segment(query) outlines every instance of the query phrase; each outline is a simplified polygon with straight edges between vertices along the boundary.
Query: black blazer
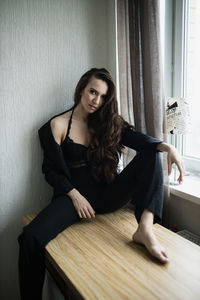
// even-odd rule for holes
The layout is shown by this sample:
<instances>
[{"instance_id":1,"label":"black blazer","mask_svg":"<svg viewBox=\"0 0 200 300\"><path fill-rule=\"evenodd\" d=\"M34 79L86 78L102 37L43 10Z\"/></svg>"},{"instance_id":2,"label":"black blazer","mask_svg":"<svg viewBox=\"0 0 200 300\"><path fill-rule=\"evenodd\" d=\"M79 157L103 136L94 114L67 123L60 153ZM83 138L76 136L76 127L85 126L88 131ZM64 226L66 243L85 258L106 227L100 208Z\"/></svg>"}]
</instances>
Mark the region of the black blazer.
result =
<instances>
[{"instance_id":1,"label":"black blazer","mask_svg":"<svg viewBox=\"0 0 200 300\"><path fill-rule=\"evenodd\" d=\"M42 166L42 172L44 173L46 181L54 188L54 195L66 194L74 188L71 178L70 171L64 158L61 146L55 141L51 129L50 122L55 116L54 116L38 130L39 137L41 145L43 150L44 156ZM157 144L162 142L157 139L139 132L134 131L130 129L122 129L121 144L128 147L140 152L146 149L157 151Z\"/></svg>"}]
</instances>

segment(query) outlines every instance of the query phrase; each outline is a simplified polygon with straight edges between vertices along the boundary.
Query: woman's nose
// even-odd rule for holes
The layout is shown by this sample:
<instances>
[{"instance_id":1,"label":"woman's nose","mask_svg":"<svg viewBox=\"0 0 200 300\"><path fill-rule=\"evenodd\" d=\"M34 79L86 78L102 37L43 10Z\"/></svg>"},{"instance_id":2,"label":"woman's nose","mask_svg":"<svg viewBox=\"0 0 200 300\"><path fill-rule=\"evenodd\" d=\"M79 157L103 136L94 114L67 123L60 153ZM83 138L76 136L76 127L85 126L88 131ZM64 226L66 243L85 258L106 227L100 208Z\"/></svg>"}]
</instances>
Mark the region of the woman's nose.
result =
<instances>
[{"instance_id":1,"label":"woman's nose","mask_svg":"<svg viewBox=\"0 0 200 300\"><path fill-rule=\"evenodd\" d=\"M97 96L93 99L96 104L99 104L100 103L100 99L101 99L100 95L95 95Z\"/></svg>"}]
</instances>

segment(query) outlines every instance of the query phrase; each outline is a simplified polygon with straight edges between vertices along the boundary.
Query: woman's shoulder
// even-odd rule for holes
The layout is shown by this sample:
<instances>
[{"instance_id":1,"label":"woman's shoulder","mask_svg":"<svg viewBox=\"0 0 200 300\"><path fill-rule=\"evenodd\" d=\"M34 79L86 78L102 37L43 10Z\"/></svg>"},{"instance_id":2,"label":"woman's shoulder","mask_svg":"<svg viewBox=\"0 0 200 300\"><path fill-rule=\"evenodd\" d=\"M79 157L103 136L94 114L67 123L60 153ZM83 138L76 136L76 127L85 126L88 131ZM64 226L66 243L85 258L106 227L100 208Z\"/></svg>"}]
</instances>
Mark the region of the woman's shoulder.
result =
<instances>
[{"instance_id":1,"label":"woman's shoulder","mask_svg":"<svg viewBox=\"0 0 200 300\"><path fill-rule=\"evenodd\" d=\"M69 121L71 114L71 110L66 112L65 112L56 116L50 120L50 127L53 135L56 141L60 144L63 139L64 138L66 134Z\"/></svg>"},{"instance_id":2,"label":"woman's shoulder","mask_svg":"<svg viewBox=\"0 0 200 300\"><path fill-rule=\"evenodd\" d=\"M65 111L59 114L54 116L49 120L50 124L55 125L60 125L70 119L70 117L72 109Z\"/></svg>"},{"instance_id":3,"label":"woman's shoulder","mask_svg":"<svg viewBox=\"0 0 200 300\"><path fill-rule=\"evenodd\" d=\"M66 123L68 122L71 112L72 109L67 110L59 114L55 115L51 118L44 124L39 128L38 132L40 136L46 135L49 134L51 135L52 131L52 129L56 130L60 130L65 127L66 127Z\"/></svg>"},{"instance_id":4,"label":"woman's shoulder","mask_svg":"<svg viewBox=\"0 0 200 300\"><path fill-rule=\"evenodd\" d=\"M66 112L60 115L56 116L54 116L54 117L50 119L50 124L51 128L60 128L64 126L64 124L65 126L68 119L69 121L69 112Z\"/></svg>"}]
</instances>

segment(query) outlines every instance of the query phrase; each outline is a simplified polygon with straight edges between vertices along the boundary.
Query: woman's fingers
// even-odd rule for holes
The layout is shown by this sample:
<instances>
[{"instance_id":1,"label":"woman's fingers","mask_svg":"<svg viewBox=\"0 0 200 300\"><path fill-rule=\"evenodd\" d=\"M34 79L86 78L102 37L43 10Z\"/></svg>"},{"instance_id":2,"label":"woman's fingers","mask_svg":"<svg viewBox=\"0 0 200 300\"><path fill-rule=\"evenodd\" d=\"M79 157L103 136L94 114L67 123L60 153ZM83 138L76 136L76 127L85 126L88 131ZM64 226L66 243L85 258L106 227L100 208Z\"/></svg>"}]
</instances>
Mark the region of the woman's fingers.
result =
<instances>
[{"instance_id":1,"label":"woman's fingers","mask_svg":"<svg viewBox=\"0 0 200 300\"><path fill-rule=\"evenodd\" d=\"M95 218L95 212L91 206L89 208L89 212L92 218Z\"/></svg>"},{"instance_id":2,"label":"woman's fingers","mask_svg":"<svg viewBox=\"0 0 200 300\"><path fill-rule=\"evenodd\" d=\"M87 207L83 208L82 213L83 211L83 217L86 218L91 218L90 213L89 214L88 210Z\"/></svg>"},{"instance_id":3,"label":"woman's fingers","mask_svg":"<svg viewBox=\"0 0 200 300\"><path fill-rule=\"evenodd\" d=\"M95 213L93 209L89 204L88 206L84 207L80 210L79 215L81 218L93 218L95 217Z\"/></svg>"},{"instance_id":4,"label":"woman's fingers","mask_svg":"<svg viewBox=\"0 0 200 300\"><path fill-rule=\"evenodd\" d=\"M95 212L89 202L88 201L87 208L86 206L88 215L89 218L93 217L94 219L95 215Z\"/></svg>"},{"instance_id":5,"label":"woman's fingers","mask_svg":"<svg viewBox=\"0 0 200 300\"><path fill-rule=\"evenodd\" d=\"M77 210L77 212L80 218L82 218L82 216L81 211Z\"/></svg>"},{"instance_id":6,"label":"woman's fingers","mask_svg":"<svg viewBox=\"0 0 200 300\"><path fill-rule=\"evenodd\" d=\"M179 182L180 184L183 180L184 170L184 164L182 160L178 161L175 161L175 163L177 166L180 174L178 179L177 179Z\"/></svg>"},{"instance_id":7,"label":"woman's fingers","mask_svg":"<svg viewBox=\"0 0 200 300\"><path fill-rule=\"evenodd\" d=\"M176 180L180 183L179 184L183 181L184 169L184 164L182 160L180 155L179 154L176 149L172 148L171 149L168 154L168 175L170 175L172 171L172 164L175 163L178 169L180 174L179 175L178 179Z\"/></svg>"},{"instance_id":8,"label":"woman's fingers","mask_svg":"<svg viewBox=\"0 0 200 300\"><path fill-rule=\"evenodd\" d=\"M178 169L180 173L179 179L179 183L183 181L183 169L181 164L179 164L178 167Z\"/></svg>"},{"instance_id":9,"label":"woman's fingers","mask_svg":"<svg viewBox=\"0 0 200 300\"><path fill-rule=\"evenodd\" d=\"M87 214L88 218L94 218L95 217L95 213L93 209L90 205L88 205L87 210Z\"/></svg>"},{"instance_id":10,"label":"woman's fingers","mask_svg":"<svg viewBox=\"0 0 200 300\"><path fill-rule=\"evenodd\" d=\"M80 218L88 218L95 217L95 212L90 204L85 197L82 196L78 191L79 190L73 189L69 196L71 197L73 204Z\"/></svg>"},{"instance_id":11,"label":"woman's fingers","mask_svg":"<svg viewBox=\"0 0 200 300\"><path fill-rule=\"evenodd\" d=\"M87 218L86 215L86 214L85 212L82 208L81 213L82 218Z\"/></svg>"}]
</instances>

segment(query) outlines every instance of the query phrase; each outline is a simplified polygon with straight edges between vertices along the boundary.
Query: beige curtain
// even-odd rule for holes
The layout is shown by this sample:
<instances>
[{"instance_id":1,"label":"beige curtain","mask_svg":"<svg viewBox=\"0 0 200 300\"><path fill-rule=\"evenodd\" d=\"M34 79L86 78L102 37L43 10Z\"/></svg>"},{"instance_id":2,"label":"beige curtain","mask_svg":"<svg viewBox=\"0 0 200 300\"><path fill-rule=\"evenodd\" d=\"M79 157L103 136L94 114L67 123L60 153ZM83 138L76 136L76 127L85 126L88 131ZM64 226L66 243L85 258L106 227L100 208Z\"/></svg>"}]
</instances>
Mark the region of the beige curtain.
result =
<instances>
[{"instance_id":1,"label":"beige curtain","mask_svg":"<svg viewBox=\"0 0 200 300\"><path fill-rule=\"evenodd\" d=\"M117 0L117 23L118 55L119 84L120 92L120 103L121 113L124 118L132 124L134 124L136 130L166 141L165 126L165 103L163 89L160 37L159 0ZM165 184L165 197L164 206L163 223L168 227L168 205L169 193L166 158L164 155L163 160ZM127 152L124 159L125 166L132 156Z\"/></svg>"}]
</instances>

